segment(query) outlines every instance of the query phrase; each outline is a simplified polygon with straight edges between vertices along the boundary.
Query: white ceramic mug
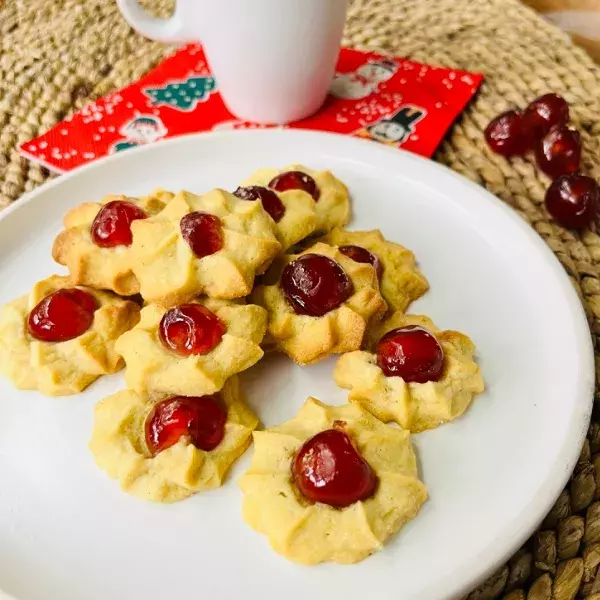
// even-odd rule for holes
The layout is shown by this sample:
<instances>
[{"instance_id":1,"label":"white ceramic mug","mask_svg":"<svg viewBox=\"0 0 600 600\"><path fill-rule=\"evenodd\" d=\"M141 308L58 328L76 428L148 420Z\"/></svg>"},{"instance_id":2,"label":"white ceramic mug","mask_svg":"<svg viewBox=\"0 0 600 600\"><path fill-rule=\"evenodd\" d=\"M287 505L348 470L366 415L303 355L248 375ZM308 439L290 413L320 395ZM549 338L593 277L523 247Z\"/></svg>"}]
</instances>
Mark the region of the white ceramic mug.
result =
<instances>
[{"instance_id":1,"label":"white ceramic mug","mask_svg":"<svg viewBox=\"0 0 600 600\"><path fill-rule=\"evenodd\" d=\"M324 101L333 76L346 14L347 0L177 0L174 15L168 19L153 18L141 8L137 0L116 0L126 20L140 33L155 40L166 42L201 42L223 99L230 111L242 120L280 124L304 118L316 112Z\"/></svg>"}]
</instances>

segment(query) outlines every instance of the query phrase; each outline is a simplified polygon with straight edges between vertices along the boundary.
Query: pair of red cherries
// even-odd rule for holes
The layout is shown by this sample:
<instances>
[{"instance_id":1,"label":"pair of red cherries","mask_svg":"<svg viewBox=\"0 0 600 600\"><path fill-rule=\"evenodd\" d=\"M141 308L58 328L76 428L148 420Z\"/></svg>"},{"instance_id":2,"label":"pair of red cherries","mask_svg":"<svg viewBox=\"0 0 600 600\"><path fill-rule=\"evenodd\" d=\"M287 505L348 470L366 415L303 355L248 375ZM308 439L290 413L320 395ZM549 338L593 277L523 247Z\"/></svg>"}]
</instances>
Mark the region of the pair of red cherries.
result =
<instances>
[{"instance_id":1,"label":"pair of red cherries","mask_svg":"<svg viewBox=\"0 0 600 600\"><path fill-rule=\"evenodd\" d=\"M339 428L322 431L305 442L291 463L291 476L300 494L310 502L319 502L340 508L368 498L374 494L378 480L372 468L355 447L350 438L340 424ZM227 413L222 407L219 395L194 397L176 397L157 403L146 422L145 431L148 448L154 455L175 445L184 435L197 448L209 452L215 449L224 438Z\"/></svg>"},{"instance_id":2,"label":"pair of red cherries","mask_svg":"<svg viewBox=\"0 0 600 600\"><path fill-rule=\"evenodd\" d=\"M532 101L524 111L512 110L500 114L490 122L485 131L485 137L488 144L493 151L506 157L522 156L532 149L540 169L554 180L546 192L545 201L547 210L558 223L567 228L580 229L588 226L595 220L600 202L600 189L593 179L579 173L582 147L580 133L569 125L569 106L563 98L556 94L546 94Z\"/></svg>"}]
</instances>

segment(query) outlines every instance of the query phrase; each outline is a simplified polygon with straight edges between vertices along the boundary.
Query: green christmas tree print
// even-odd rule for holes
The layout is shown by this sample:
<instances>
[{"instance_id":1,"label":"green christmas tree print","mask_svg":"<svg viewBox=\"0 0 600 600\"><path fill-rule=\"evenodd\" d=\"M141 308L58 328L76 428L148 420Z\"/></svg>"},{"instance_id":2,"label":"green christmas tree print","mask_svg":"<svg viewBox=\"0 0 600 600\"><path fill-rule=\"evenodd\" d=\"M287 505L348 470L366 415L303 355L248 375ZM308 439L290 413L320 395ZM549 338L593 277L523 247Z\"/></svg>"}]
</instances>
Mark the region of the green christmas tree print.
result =
<instances>
[{"instance_id":1,"label":"green christmas tree print","mask_svg":"<svg viewBox=\"0 0 600 600\"><path fill-rule=\"evenodd\" d=\"M215 90L216 86L214 78L209 76L195 76L183 81L170 83L162 87L154 88L145 88L144 93L150 97L152 106L156 106L167 105L174 109L182 111L190 111L194 110L199 102L203 102L207 100L211 92Z\"/></svg>"}]
</instances>

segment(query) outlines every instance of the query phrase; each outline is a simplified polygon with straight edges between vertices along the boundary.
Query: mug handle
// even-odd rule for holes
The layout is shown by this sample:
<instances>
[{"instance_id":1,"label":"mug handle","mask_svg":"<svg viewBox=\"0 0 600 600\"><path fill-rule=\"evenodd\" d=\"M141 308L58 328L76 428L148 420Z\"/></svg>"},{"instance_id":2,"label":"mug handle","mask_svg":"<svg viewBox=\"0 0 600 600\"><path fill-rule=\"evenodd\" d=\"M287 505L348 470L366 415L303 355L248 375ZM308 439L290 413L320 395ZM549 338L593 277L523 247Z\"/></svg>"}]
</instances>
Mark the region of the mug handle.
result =
<instances>
[{"instance_id":1,"label":"mug handle","mask_svg":"<svg viewBox=\"0 0 600 600\"><path fill-rule=\"evenodd\" d=\"M154 17L149 14L142 8L137 0L116 0L119 8L124 18L136 31L145 36L156 41L172 43L183 43L197 41L190 33L186 32L183 19L178 15L176 10L175 15L167 19Z\"/></svg>"}]
</instances>

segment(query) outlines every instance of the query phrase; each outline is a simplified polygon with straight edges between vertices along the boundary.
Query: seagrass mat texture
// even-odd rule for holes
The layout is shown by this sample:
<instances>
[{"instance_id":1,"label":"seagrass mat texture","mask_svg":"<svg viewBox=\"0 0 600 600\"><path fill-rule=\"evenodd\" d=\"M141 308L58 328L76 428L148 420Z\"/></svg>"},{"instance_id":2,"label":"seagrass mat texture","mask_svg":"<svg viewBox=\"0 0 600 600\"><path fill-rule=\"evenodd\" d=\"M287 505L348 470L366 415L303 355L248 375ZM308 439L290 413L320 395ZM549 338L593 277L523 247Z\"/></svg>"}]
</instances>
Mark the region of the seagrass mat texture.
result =
<instances>
[{"instance_id":1,"label":"seagrass mat texture","mask_svg":"<svg viewBox=\"0 0 600 600\"><path fill-rule=\"evenodd\" d=\"M583 300L595 338L600 332L600 238L594 231L576 235L551 223L541 206L548 181L525 159L508 162L488 151L481 132L491 117L515 103L521 105L547 91L559 92L571 103L573 119L583 134L585 171L600 180L600 69L584 51L574 46L564 34L515 0L353 0L343 43L356 47L387 51L429 63L484 72L486 79L481 92L453 130L434 158L482 185L513 207L544 239L563 264ZM121 18L113 0L0 0L0 207L4 207L49 178L48 171L19 157L16 145L42 132L88 101L137 79L173 49L141 38ZM544 523L521 550L486 583L469 595L469 600L571 600L577 598L600 599L600 412L594 417L574 475ZM145 3L158 15L169 15L170 0L149 0Z\"/></svg>"}]
</instances>

